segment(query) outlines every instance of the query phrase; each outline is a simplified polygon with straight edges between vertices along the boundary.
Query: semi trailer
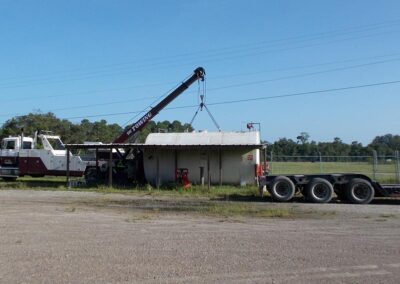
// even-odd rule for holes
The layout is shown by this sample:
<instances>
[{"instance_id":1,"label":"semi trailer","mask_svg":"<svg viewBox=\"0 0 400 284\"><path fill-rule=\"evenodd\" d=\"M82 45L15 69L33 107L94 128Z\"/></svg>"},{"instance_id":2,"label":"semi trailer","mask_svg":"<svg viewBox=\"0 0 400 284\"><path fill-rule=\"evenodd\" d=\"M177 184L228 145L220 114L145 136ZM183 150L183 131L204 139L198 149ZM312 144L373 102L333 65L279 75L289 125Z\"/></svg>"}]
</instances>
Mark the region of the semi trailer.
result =
<instances>
[{"instance_id":1,"label":"semi trailer","mask_svg":"<svg viewBox=\"0 0 400 284\"><path fill-rule=\"evenodd\" d=\"M335 193L339 200L356 204L368 204L376 197L400 197L400 184L381 184L370 179L367 175L346 173L337 173L337 174L283 175L262 175L258 177L258 182L261 196L268 191L274 201L283 202L290 201L296 193L300 193L307 200L314 203L327 203L331 201Z\"/></svg>"}]
</instances>

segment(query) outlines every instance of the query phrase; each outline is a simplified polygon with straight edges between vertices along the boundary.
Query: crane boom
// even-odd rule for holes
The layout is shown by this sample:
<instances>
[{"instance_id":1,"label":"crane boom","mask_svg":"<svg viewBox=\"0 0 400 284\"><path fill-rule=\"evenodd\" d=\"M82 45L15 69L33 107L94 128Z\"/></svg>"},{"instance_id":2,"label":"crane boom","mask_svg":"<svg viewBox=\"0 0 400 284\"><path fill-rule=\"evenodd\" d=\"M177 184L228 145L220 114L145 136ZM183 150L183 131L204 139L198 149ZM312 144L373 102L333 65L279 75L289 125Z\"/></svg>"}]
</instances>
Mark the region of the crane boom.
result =
<instances>
[{"instance_id":1,"label":"crane boom","mask_svg":"<svg viewBox=\"0 0 400 284\"><path fill-rule=\"evenodd\" d=\"M194 70L194 74L180 85L159 103L144 115L130 127L123 132L120 136L113 141L113 143L123 143L127 141L129 137L131 137L144 128L151 119L155 116L164 108L187 89L188 89L191 84L198 80L204 80L205 72L204 68L199 67Z\"/></svg>"}]
</instances>

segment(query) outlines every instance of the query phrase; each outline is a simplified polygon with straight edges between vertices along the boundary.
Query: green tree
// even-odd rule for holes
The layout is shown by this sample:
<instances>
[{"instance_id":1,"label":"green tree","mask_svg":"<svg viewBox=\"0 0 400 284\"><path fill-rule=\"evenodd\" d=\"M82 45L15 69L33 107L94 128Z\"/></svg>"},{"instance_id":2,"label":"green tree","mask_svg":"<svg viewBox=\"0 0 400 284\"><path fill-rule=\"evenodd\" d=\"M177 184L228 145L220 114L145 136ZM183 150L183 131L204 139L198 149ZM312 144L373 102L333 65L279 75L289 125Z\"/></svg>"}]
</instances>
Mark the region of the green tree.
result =
<instances>
[{"instance_id":1,"label":"green tree","mask_svg":"<svg viewBox=\"0 0 400 284\"><path fill-rule=\"evenodd\" d=\"M400 150L400 135L385 134L387 135L380 136L376 136L373 140L368 146L372 149L377 151L380 155L393 155L394 150Z\"/></svg>"},{"instance_id":2,"label":"green tree","mask_svg":"<svg viewBox=\"0 0 400 284\"><path fill-rule=\"evenodd\" d=\"M85 141L93 141L112 142L115 137L121 132L121 127L116 124L109 124L104 120L92 123L86 119L82 120L80 124L76 124L64 119L62 120L56 117L53 113L50 112L45 114L33 114L31 113L27 115L15 117L5 122L2 127L0 133L2 137L20 135L23 128L24 135L34 135L35 131L50 131L55 134L60 135L62 140L66 143L82 143Z\"/></svg>"}]
</instances>

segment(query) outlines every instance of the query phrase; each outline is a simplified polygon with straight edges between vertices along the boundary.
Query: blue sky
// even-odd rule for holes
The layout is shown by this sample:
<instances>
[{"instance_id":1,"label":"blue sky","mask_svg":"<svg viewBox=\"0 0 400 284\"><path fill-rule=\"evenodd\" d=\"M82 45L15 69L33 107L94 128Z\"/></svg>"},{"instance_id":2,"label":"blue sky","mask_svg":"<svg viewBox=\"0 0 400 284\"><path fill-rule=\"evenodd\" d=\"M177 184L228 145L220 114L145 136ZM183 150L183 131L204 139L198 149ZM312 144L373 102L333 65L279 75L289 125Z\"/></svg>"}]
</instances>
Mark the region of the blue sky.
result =
<instances>
[{"instance_id":1,"label":"blue sky","mask_svg":"<svg viewBox=\"0 0 400 284\"><path fill-rule=\"evenodd\" d=\"M367 144L377 135L389 133L400 134L400 83L378 84L400 80L400 1L341 0L333 1L268 1L264 0L164 1L12 1L1 0L0 5L0 95L1 99L0 124L14 116L31 112L54 112L58 117L77 122L86 117L92 121L103 119L123 125L129 121L135 121L135 115L190 75L196 66L203 66L207 71L206 91L206 103L216 120L224 131L244 130L248 121L261 123L262 138L271 142L283 137L295 139L300 132L308 132L314 141L332 141L335 136L346 142L357 141ZM154 119L189 122L194 114L198 103L198 87L196 83ZM192 125L197 129L217 130L204 110L198 116ZM345 90L313 93L315 91L376 84L379 85ZM297 96L284 96L305 93ZM254 98L258 100L241 101Z\"/></svg>"}]
</instances>

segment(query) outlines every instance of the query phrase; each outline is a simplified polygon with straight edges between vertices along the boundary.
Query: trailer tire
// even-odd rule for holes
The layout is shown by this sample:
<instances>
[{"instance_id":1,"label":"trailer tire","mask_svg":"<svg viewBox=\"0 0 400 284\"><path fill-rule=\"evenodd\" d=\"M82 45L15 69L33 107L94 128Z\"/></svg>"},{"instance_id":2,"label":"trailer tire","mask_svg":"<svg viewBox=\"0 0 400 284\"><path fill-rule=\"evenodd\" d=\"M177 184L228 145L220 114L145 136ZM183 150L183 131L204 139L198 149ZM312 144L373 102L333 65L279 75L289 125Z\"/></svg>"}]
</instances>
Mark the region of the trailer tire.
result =
<instances>
[{"instance_id":1,"label":"trailer tire","mask_svg":"<svg viewBox=\"0 0 400 284\"><path fill-rule=\"evenodd\" d=\"M367 204L371 202L374 197L375 193L375 191L373 187L370 182L364 179L360 178L354 178L347 184L345 193L348 201L355 204Z\"/></svg>"},{"instance_id":2,"label":"trailer tire","mask_svg":"<svg viewBox=\"0 0 400 284\"><path fill-rule=\"evenodd\" d=\"M273 199L279 202L284 202L288 201L292 199L295 193L295 186L294 184L288 177L284 176L277 176L273 181L270 189L270 193Z\"/></svg>"},{"instance_id":3,"label":"trailer tire","mask_svg":"<svg viewBox=\"0 0 400 284\"><path fill-rule=\"evenodd\" d=\"M306 195L305 195L308 200L314 203L326 203L330 202L333 196L333 194L334 190L332 185L328 180L321 178L315 178L311 180L311 181L307 186L305 191Z\"/></svg>"}]
</instances>

